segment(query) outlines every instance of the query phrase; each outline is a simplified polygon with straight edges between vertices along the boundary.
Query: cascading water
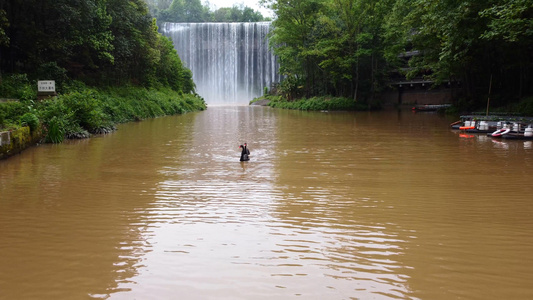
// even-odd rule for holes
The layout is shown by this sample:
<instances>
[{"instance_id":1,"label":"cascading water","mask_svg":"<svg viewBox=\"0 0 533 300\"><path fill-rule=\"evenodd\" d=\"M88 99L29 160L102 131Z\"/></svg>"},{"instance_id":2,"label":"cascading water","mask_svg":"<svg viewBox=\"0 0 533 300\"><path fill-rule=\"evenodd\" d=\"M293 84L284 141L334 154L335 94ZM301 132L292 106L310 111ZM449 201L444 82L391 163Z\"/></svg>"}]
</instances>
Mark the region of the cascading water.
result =
<instances>
[{"instance_id":1,"label":"cascading water","mask_svg":"<svg viewBox=\"0 0 533 300\"><path fill-rule=\"evenodd\" d=\"M258 22L256 23L163 23L162 30L164 35L171 38L182 61L192 71L197 93L203 97L208 104L247 104L250 100L263 94L264 87L270 88L272 84L280 81L279 64L273 53L269 51L267 34L269 34L271 22Z\"/></svg>"}]
</instances>

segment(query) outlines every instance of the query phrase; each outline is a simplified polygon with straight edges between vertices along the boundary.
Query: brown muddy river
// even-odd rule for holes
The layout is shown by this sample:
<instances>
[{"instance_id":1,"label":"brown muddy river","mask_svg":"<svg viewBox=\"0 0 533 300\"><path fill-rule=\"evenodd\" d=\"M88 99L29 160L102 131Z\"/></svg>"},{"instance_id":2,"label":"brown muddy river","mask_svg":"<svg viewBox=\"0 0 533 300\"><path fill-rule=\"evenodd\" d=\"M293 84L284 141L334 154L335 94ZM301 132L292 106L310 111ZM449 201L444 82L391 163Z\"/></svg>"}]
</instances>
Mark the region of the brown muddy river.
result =
<instances>
[{"instance_id":1,"label":"brown muddy river","mask_svg":"<svg viewBox=\"0 0 533 300\"><path fill-rule=\"evenodd\" d=\"M453 120L434 114L390 111L365 113L304 112L244 107L210 107L207 111L126 124L113 134L59 145L42 145L0 162L0 299L533 299L533 142L499 141L483 136L461 136L447 127ZM240 163L238 145L247 141L251 152L251 161Z\"/></svg>"}]
</instances>

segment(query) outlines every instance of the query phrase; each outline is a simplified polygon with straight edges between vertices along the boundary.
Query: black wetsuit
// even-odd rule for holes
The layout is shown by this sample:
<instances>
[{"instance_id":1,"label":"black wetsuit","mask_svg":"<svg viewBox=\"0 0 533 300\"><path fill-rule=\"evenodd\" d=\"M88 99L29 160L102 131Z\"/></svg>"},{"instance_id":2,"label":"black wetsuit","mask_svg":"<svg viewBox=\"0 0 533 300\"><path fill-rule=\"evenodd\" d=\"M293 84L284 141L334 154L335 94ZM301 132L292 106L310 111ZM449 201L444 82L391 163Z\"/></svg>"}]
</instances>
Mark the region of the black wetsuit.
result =
<instances>
[{"instance_id":1,"label":"black wetsuit","mask_svg":"<svg viewBox=\"0 0 533 300\"><path fill-rule=\"evenodd\" d=\"M240 161L248 161L249 159L249 155L250 153L246 146L243 146L242 149Z\"/></svg>"}]
</instances>

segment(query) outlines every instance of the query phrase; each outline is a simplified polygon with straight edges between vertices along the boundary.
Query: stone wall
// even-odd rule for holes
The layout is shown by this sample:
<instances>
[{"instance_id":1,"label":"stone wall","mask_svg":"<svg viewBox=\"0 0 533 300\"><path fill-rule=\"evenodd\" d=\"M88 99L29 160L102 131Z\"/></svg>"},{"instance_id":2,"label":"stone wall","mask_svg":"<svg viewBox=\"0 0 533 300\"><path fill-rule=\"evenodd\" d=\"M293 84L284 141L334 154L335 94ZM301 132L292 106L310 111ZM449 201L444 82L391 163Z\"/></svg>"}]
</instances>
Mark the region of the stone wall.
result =
<instances>
[{"instance_id":1,"label":"stone wall","mask_svg":"<svg viewBox=\"0 0 533 300\"><path fill-rule=\"evenodd\" d=\"M32 146L38 143L42 136L41 130L39 129L33 132L31 132L29 127L22 127L15 130L9 131L0 132L0 159L4 159L13 155L17 154L21 152L27 148Z\"/></svg>"},{"instance_id":2,"label":"stone wall","mask_svg":"<svg viewBox=\"0 0 533 300\"><path fill-rule=\"evenodd\" d=\"M11 141L11 133L10 131L6 131L4 132L0 132L0 147L3 147L5 145L9 145Z\"/></svg>"}]
</instances>

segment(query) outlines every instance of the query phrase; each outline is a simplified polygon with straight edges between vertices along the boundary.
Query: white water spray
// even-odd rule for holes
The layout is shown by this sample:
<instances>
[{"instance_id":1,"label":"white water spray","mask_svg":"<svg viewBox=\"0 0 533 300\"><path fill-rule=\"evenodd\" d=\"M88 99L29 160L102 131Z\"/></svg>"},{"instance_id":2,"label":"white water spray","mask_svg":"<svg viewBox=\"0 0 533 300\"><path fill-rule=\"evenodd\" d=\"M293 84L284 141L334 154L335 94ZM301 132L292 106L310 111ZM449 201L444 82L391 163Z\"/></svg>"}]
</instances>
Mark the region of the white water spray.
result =
<instances>
[{"instance_id":1,"label":"white water spray","mask_svg":"<svg viewBox=\"0 0 533 300\"><path fill-rule=\"evenodd\" d=\"M225 104L242 105L263 94L264 87L270 88L272 84L280 81L279 64L273 53L269 51L267 34L269 34L271 22L259 22L255 23L164 23L162 27L163 34L171 38L178 53L184 65L192 71L197 93L205 99L208 104Z\"/></svg>"}]
</instances>

